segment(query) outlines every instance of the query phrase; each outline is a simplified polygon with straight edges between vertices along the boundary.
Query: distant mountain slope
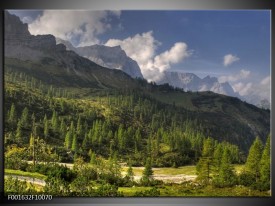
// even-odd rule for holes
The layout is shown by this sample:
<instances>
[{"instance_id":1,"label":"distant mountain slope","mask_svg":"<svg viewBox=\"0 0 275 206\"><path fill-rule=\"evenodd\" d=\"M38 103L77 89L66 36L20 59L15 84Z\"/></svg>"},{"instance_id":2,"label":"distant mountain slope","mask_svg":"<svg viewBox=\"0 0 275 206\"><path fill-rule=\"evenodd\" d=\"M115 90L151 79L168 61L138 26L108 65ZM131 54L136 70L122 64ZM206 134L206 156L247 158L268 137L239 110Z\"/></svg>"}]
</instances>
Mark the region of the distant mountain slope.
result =
<instances>
[{"instance_id":1,"label":"distant mountain slope","mask_svg":"<svg viewBox=\"0 0 275 206\"><path fill-rule=\"evenodd\" d=\"M218 79L216 77L212 77L208 76L202 79L200 78L196 75L192 73L167 72L164 72L163 78L159 81L156 83L161 84L167 83L175 87L182 88L186 91L209 91L230 96L238 96L238 94L234 92L233 88L232 88L228 82L223 83L219 83Z\"/></svg>"},{"instance_id":2,"label":"distant mountain slope","mask_svg":"<svg viewBox=\"0 0 275 206\"><path fill-rule=\"evenodd\" d=\"M89 87L108 88L135 87L135 83L132 78L122 71L105 68L85 58L80 56L73 51L67 51L63 44L56 45L55 37L51 35L40 35L34 36L29 33L27 25L22 23L17 16L11 15L5 11L5 59L6 57L5 66L11 67L16 70L28 73L39 79L41 79L48 83L65 86L76 86Z\"/></svg>"},{"instance_id":3,"label":"distant mountain slope","mask_svg":"<svg viewBox=\"0 0 275 206\"><path fill-rule=\"evenodd\" d=\"M98 64L104 67L121 70L128 74L132 77L134 78L138 77L139 78L143 78L143 76L139 67L136 61L127 56L124 50L122 50L120 46L110 47L102 45L94 45L83 47L73 47L73 46L70 42L62 40L63 39L56 38L57 43L60 43L65 45L67 49L67 50L71 50L74 51L81 56L85 57Z\"/></svg>"}]
</instances>

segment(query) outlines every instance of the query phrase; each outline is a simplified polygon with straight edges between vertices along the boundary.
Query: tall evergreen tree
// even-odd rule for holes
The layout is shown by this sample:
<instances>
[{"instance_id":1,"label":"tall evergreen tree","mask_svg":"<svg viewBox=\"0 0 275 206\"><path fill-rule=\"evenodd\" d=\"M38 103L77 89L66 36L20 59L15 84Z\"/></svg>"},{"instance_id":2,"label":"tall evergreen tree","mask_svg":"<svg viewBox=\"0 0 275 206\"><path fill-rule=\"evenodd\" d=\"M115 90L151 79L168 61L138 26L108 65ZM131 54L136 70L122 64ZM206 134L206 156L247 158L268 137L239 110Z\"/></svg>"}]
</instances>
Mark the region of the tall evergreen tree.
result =
<instances>
[{"instance_id":1,"label":"tall evergreen tree","mask_svg":"<svg viewBox=\"0 0 275 206\"><path fill-rule=\"evenodd\" d=\"M62 137L64 138L66 134L66 125L63 118L61 120L60 126L60 130L59 131Z\"/></svg>"},{"instance_id":2,"label":"tall evergreen tree","mask_svg":"<svg viewBox=\"0 0 275 206\"><path fill-rule=\"evenodd\" d=\"M66 149L71 149L72 143L72 139L73 139L71 131L69 131L71 130L67 131L65 138L65 145Z\"/></svg>"},{"instance_id":3,"label":"tall evergreen tree","mask_svg":"<svg viewBox=\"0 0 275 206\"><path fill-rule=\"evenodd\" d=\"M58 122L58 116L56 111L54 110L52 115L51 122L53 128L56 132L58 129L58 125L59 127Z\"/></svg>"},{"instance_id":4,"label":"tall evergreen tree","mask_svg":"<svg viewBox=\"0 0 275 206\"><path fill-rule=\"evenodd\" d=\"M226 187L235 185L236 183L237 178L232 165L231 163L231 159L229 150L226 146L225 148L223 151L223 152L220 165L219 170L218 176L215 176L214 180L213 180L216 184L217 185L221 187Z\"/></svg>"},{"instance_id":5,"label":"tall evergreen tree","mask_svg":"<svg viewBox=\"0 0 275 206\"><path fill-rule=\"evenodd\" d=\"M257 182L260 175L260 163L262 154L263 146L261 141L258 136L256 138L253 143L251 147L250 148L249 152L245 166L245 170L249 172L253 175Z\"/></svg>"},{"instance_id":6,"label":"tall evergreen tree","mask_svg":"<svg viewBox=\"0 0 275 206\"><path fill-rule=\"evenodd\" d=\"M81 119L80 115L77 122L77 126L76 131L79 137L80 136L81 138L82 134L82 128Z\"/></svg>"},{"instance_id":7,"label":"tall evergreen tree","mask_svg":"<svg viewBox=\"0 0 275 206\"><path fill-rule=\"evenodd\" d=\"M20 144L23 142L22 131L22 125L20 121L18 121L17 126L16 132L15 135L16 142Z\"/></svg>"},{"instance_id":8,"label":"tall evergreen tree","mask_svg":"<svg viewBox=\"0 0 275 206\"><path fill-rule=\"evenodd\" d=\"M269 135L266 141L266 142L262 155L260 163L260 176L261 188L259 189L265 190L269 190L270 188L270 164L271 166L270 157L270 149L271 151L270 142L270 135Z\"/></svg>"},{"instance_id":9,"label":"tall evergreen tree","mask_svg":"<svg viewBox=\"0 0 275 206\"><path fill-rule=\"evenodd\" d=\"M11 122L9 123L14 124L16 121L16 111L14 103L12 103L8 116L8 122Z\"/></svg>"},{"instance_id":10,"label":"tall evergreen tree","mask_svg":"<svg viewBox=\"0 0 275 206\"><path fill-rule=\"evenodd\" d=\"M201 183L205 184L209 184L212 177L211 178L211 173L213 170L213 159L214 145L214 141L212 138L208 138L204 140L202 155L196 167L197 173L198 174L197 178Z\"/></svg>"},{"instance_id":11,"label":"tall evergreen tree","mask_svg":"<svg viewBox=\"0 0 275 206\"><path fill-rule=\"evenodd\" d=\"M218 144L215 149L213 157L213 161L214 173L215 175L219 175L219 172L222 161L223 151L223 146L222 144Z\"/></svg>"},{"instance_id":12,"label":"tall evergreen tree","mask_svg":"<svg viewBox=\"0 0 275 206\"><path fill-rule=\"evenodd\" d=\"M21 119L20 117L20 121L22 125L22 126L26 127L28 124L28 109L29 108L25 107L22 112Z\"/></svg>"},{"instance_id":13,"label":"tall evergreen tree","mask_svg":"<svg viewBox=\"0 0 275 206\"><path fill-rule=\"evenodd\" d=\"M33 164L34 166L36 162L35 147L35 139L32 133L31 134L29 142L29 146L33 162Z\"/></svg>"},{"instance_id":14,"label":"tall evergreen tree","mask_svg":"<svg viewBox=\"0 0 275 206\"><path fill-rule=\"evenodd\" d=\"M147 157L145 167L142 174L143 174L143 177L148 178L150 178L153 174L152 165L151 164L151 160L152 159L148 158Z\"/></svg>"},{"instance_id":15,"label":"tall evergreen tree","mask_svg":"<svg viewBox=\"0 0 275 206\"><path fill-rule=\"evenodd\" d=\"M72 151L77 152L78 150L78 144L77 135L75 134L73 135L72 148L71 147Z\"/></svg>"},{"instance_id":16,"label":"tall evergreen tree","mask_svg":"<svg viewBox=\"0 0 275 206\"><path fill-rule=\"evenodd\" d=\"M89 150L90 162L91 164L96 165L97 161L96 160L96 155L91 149Z\"/></svg>"},{"instance_id":17,"label":"tall evergreen tree","mask_svg":"<svg viewBox=\"0 0 275 206\"><path fill-rule=\"evenodd\" d=\"M134 180L134 174L132 166L130 165L127 170L126 179L129 181L133 182Z\"/></svg>"}]
</instances>

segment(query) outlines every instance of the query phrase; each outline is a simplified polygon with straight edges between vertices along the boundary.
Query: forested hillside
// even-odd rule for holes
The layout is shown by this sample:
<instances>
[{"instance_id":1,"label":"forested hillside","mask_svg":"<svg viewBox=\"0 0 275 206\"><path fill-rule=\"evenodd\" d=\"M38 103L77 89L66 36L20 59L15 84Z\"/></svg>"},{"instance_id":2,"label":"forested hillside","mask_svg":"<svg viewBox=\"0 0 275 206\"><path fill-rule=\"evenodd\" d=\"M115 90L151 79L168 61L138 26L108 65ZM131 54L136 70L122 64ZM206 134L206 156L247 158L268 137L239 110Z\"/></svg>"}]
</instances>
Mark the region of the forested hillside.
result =
<instances>
[{"instance_id":1,"label":"forested hillside","mask_svg":"<svg viewBox=\"0 0 275 206\"><path fill-rule=\"evenodd\" d=\"M251 195L250 188L258 196L265 196L270 187L270 110L261 109L235 98L210 92L190 92L164 84L158 85L140 78L134 79L122 71L104 68L85 58L79 56L72 51L67 51L64 45L56 45L55 38L51 35L30 35L25 24L21 23L18 18L6 12L4 82L4 120L5 168L15 170L10 172L30 175L45 179L45 185L40 191L53 195L96 196L122 196L123 192L129 196L192 196L208 194L213 196L217 188L222 188L220 195L246 196ZM193 168L191 175L193 181L181 178L180 184L173 182L167 184L161 180L154 179L153 173L158 169L182 175L185 166ZM11 180L6 183L6 191L23 193L30 192L38 192L37 188L28 190L18 183ZM236 172L232 164L240 164L245 170ZM126 192L133 186L138 186L142 189ZM70 163L71 169L59 164ZM136 174L142 168L142 174ZM245 186L241 190L237 185ZM227 193L227 187L233 190Z\"/></svg>"}]
</instances>

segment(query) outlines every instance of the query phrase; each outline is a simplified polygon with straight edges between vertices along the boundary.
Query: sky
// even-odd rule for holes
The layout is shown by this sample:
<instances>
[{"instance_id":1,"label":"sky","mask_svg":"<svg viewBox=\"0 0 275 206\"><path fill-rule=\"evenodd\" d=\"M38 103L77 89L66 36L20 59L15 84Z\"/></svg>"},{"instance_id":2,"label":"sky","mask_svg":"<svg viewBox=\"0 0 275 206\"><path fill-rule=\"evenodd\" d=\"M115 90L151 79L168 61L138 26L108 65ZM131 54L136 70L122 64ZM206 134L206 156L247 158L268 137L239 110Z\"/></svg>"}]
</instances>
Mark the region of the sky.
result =
<instances>
[{"instance_id":1,"label":"sky","mask_svg":"<svg viewBox=\"0 0 275 206\"><path fill-rule=\"evenodd\" d=\"M270 60L271 41L270 10L223 10L219 11L213 10L204 11L144 10L100 11L54 10L12 10L10 12L20 17L23 22L29 24L29 30L33 35L42 34L52 34L58 37L69 41L76 47L97 44L112 46L120 45L129 57L137 61L145 78L150 81L157 81L163 71L173 71L194 73L202 78L206 76L217 77L220 82L229 82L235 91L242 95L251 95L256 93L266 99L270 100L271 65Z\"/></svg>"}]
</instances>

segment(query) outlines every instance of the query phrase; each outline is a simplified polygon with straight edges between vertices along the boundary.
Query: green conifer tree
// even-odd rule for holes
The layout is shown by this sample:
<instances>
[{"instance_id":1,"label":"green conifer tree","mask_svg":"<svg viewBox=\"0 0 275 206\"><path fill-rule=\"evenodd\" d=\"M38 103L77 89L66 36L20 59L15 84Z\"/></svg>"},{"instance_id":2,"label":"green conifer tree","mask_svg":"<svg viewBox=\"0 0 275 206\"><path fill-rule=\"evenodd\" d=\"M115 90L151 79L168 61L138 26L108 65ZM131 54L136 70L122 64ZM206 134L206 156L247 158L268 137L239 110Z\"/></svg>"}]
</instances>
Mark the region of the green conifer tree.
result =
<instances>
[{"instance_id":1,"label":"green conifer tree","mask_svg":"<svg viewBox=\"0 0 275 206\"><path fill-rule=\"evenodd\" d=\"M10 111L9 110L8 121L9 123L14 124L16 121L16 111L14 103L12 103Z\"/></svg>"},{"instance_id":2,"label":"green conifer tree","mask_svg":"<svg viewBox=\"0 0 275 206\"><path fill-rule=\"evenodd\" d=\"M260 163L262 154L263 146L261 141L258 136L256 138L253 143L251 147L250 148L249 152L245 166L245 170L249 172L253 175L257 182L260 176Z\"/></svg>"},{"instance_id":3,"label":"green conifer tree","mask_svg":"<svg viewBox=\"0 0 275 206\"><path fill-rule=\"evenodd\" d=\"M231 162L230 152L228 148L226 146L225 148L222 155L218 176L215 177L213 181L219 186L221 187L225 187L232 186L236 184L237 178L232 165Z\"/></svg>"},{"instance_id":4,"label":"green conifer tree","mask_svg":"<svg viewBox=\"0 0 275 206\"><path fill-rule=\"evenodd\" d=\"M75 152L79 151L78 150L78 140L76 139L78 139L76 134L74 134L73 137L72 146L71 150Z\"/></svg>"},{"instance_id":5,"label":"green conifer tree","mask_svg":"<svg viewBox=\"0 0 275 206\"><path fill-rule=\"evenodd\" d=\"M260 183L261 181L260 189L263 190L270 190L270 170L271 163L270 160L270 153L271 148L270 145L270 135L269 135L266 141L266 142L262 155L260 163Z\"/></svg>"},{"instance_id":6,"label":"green conifer tree","mask_svg":"<svg viewBox=\"0 0 275 206\"><path fill-rule=\"evenodd\" d=\"M198 163L196 167L197 173L198 174L197 178L201 183L205 184L209 184L212 177L211 174L213 170L213 158L214 146L214 142L212 138L208 138L204 140L202 153L202 157L200 158Z\"/></svg>"}]
</instances>

